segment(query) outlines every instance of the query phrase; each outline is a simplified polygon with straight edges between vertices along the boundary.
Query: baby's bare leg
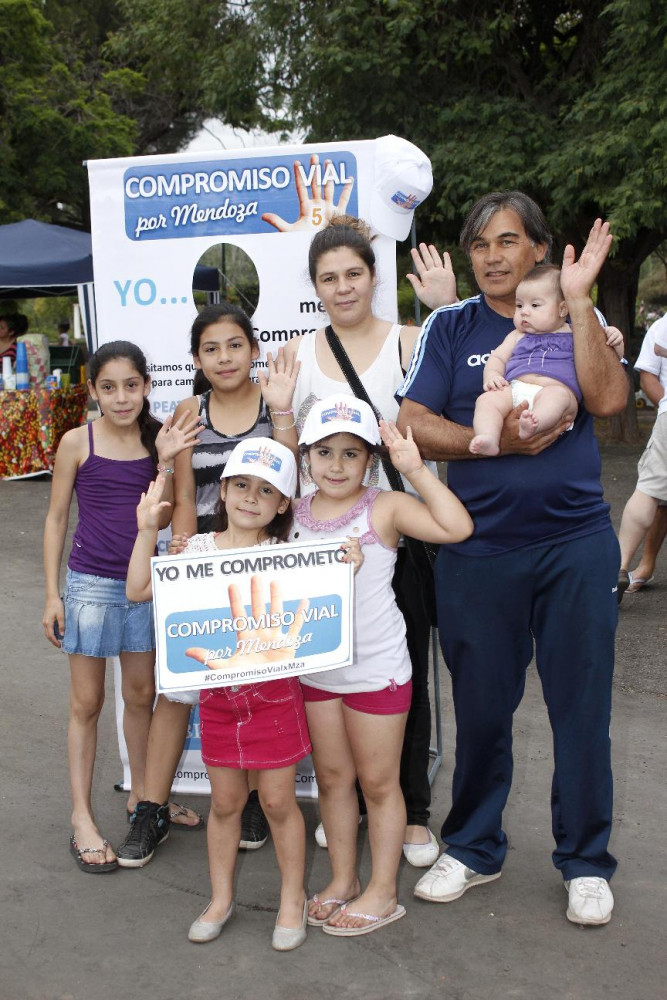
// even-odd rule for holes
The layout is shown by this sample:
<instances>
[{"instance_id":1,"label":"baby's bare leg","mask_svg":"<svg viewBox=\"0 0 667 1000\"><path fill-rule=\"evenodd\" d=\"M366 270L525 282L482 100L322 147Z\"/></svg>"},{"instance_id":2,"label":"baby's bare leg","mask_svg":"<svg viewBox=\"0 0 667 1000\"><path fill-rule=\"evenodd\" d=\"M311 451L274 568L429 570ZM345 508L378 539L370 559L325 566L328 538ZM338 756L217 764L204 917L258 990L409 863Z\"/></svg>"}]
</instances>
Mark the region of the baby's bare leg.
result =
<instances>
[{"instance_id":1,"label":"baby's bare leg","mask_svg":"<svg viewBox=\"0 0 667 1000\"><path fill-rule=\"evenodd\" d=\"M511 387L507 386L502 389L485 392L477 398L473 422L473 427L475 434L469 446L470 453L488 456L495 456L500 452L499 443L504 420L513 408Z\"/></svg>"},{"instance_id":2,"label":"baby's bare leg","mask_svg":"<svg viewBox=\"0 0 667 1000\"><path fill-rule=\"evenodd\" d=\"M551 429L564 420L573 421L576 415L578 406L576 398L571 390L563 384L548 384L541 389L534 399L532 411L528 410L521 413L519 420L519 435L522 440L532 437L538 430L543 431Z\"/></svg>"}]
</instances>

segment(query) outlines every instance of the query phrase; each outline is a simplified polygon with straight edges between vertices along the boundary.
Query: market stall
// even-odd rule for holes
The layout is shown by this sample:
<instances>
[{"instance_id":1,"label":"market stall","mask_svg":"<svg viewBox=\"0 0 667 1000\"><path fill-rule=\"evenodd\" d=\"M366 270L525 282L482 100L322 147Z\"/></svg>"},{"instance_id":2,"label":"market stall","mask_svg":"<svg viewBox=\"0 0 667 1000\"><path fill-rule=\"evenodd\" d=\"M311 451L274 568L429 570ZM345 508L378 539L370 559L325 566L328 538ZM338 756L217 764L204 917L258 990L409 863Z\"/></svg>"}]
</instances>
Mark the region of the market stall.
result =
<instances>
[{"instance_id":1,"label":"market stall","mask_svg":"<svg viewBox=\"0 0 667 1000\"><path fill-rule=\"evenodd\" d=\"M83 423L87 408L88 392L85 383L51 391L44 388L37 388L26 391L0 392L0 479L8 479L35 475L52 470L56 450L62 436L66 431Z\"/></svg>"},{"instance_id":2,"label":"market stall","mask_svg":"<svg viewBox=\"0 0 667 1000\"><path fill-rule=\"evenodd\" d=\"M89 346L96 342L91 237L88 233L29 219L0 227L0 299L18 299L66 295L78 296L82 321ZM78 371L72 375L70 388L50 391L33 380L29 391L0 393L0 478L15 478L51 471L56 448L65 431L82 423L85 418L87 403L86 384L78 384L81 375Z\"/></svg>"}]
</instances>

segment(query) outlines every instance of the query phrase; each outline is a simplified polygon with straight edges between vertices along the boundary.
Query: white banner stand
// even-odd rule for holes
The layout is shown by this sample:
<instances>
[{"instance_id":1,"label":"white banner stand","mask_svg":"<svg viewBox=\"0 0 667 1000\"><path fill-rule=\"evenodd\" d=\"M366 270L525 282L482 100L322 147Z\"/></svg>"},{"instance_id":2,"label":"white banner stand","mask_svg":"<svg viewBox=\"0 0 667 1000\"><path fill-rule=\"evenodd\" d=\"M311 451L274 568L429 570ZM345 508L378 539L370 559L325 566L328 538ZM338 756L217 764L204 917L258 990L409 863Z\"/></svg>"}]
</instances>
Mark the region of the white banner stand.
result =
<instances>
[{"instance_id":1,"label":"white banner stand","mask_svg":"<svg viewBox=\"0 0 667 1000\"><path fill-rule=\"evenodd\" d=\"M92 348L119 338L134 342L146 353L153 382L151 409L162 420L191 392L194 369L188 350L188 333L197 312L192 293L193 272L200 259L209 248L226 243L241 248L251 259L259 279L259 300L251 321L261 350L255 367L264 366L267 351L275 352L284 342L328 324L327 316L308 278L307 251L314 232L323 227L332 208L371 221L378 139L226 151L187 152L169 155L88 161L97 328L93 335ZM378 282L374 303L374 314L395 323L397 319L395 240L379 233L373 244L377 263ZM198 721L194 714L173 790L208 793L208 783L198 750ZM301 763L297 778L297 794L314 799L318 793L309 760ZM127 757L123 738L118 660L114 661L119 743L124 767L124 785L128 788ZM419 198L393 189L383 194L411 211L430 190L430 183Z\"/></svg>"}]
</instances>

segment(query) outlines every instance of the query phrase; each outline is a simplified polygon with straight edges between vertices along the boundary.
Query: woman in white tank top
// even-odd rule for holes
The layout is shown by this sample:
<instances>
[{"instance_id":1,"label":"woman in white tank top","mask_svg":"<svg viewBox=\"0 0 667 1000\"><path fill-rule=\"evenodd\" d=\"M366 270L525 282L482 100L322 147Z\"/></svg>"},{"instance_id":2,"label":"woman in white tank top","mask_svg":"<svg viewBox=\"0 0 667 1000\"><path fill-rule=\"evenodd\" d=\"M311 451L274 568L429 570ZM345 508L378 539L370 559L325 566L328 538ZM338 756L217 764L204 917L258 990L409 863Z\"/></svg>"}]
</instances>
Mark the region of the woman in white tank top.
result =
<instances>
[{"instance_id":1,"label":"woman in white tank top","mask_svg":"<svg viewBox=\"0 0 667 1000\"><path fill-rule=\"evenodd\" d=\"M330 322L377 411L386 420L395 420L399 407L393 395L403 379L419 328L397 325L373 315L373 297L377 280L375 258L366 224L352 216L337 216L313 238L309 254L309 273L316 291L328 314ZM428 827L430 799L430 787L428 778L431 719L428 684L430 626L421 596L421 583L401 546L392 583L398 605L404 617L412 670L413 696L407 723L401 763L401 786L406 803L407 814L404 853L409 862L421 867L431 865L439 855L438 843ZM353 394L327 342L324 328L290 342L286 351L296 354L301 364L293 401L298 434L315 402L341 390ZM428 284L433 306L433 287L436 296L444 294L445 283L428 278L443 278L449 261L445 260L445 270L422 249L424 264L418 267L422 281L417 278L412 282L418 293ZM365 479L366 485L391 489L379 459L375 458ZM302 495L310 493L314 487L303 461L299 469ZM318 843L325 841L321 828L317 830Z\"/></svg>"}]
</instances>

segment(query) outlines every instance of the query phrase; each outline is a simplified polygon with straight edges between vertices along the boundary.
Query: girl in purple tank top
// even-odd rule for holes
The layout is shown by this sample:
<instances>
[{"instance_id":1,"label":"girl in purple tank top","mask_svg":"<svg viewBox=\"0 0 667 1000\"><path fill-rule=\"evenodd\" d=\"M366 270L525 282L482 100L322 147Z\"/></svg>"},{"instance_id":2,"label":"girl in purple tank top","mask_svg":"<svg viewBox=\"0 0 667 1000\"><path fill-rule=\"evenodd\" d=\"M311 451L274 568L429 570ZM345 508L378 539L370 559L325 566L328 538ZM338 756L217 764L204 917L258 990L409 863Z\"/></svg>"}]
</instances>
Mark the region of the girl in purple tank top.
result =
<instances>
[{"instance_id":1,"label":"girl in purple tank top","mask_svg":"<svg viewBox=\"0 0 667 1000\"><path fill-rule=\"evenodd\" d=\"M515 328L490 355L483 372L483 393L477 400L473 422L475 433L469 447L473 454L496 456L500 450L500 437L504 421L513 408L525 402L529 404L519 416L519 436L527 440L537 432L551 429L562 423L564 430L570 428L577 414L581 394L576 377L572 331L567 319L567 308L560 285L560 269L554 265L538 265L520 282L516 290ZM613 347L621 359L623 355L623 336L615 327L606 327L605 331L608 346Z\"/></svg>"},{"instance_id":2,"label":"girl in purple tank top","mask_svg":"<svg viewBox=\"0 0 667 1000\"><path fill-rule=\"evenodd\" d=\"M102 416L91 424L66 432L58 448L44 536L46 599L43 626L50 643L69 654L71 678L70 714L68 740L73 809L70 851L82 872L105 873L119 866L113 850L97 829L91 799L98 721L104 698L106 657L120 656L125 707L124 726L132 779L129 803L131 809L142 798L147 739L154 697L154 645L151 604L129 602L124 594L127 569L137 531L136 507L158 469L166 476L170 495L174 456L195 444L200 420L185 415L162 425L151 416L149 405L150 379L144 354L130 342L116 341L102 346L90 359L89 391L100 407ZM73 492L77 495L79 518L70 555L64 597L60 597L59 576Z\"/></svg>"}]
</instances>

